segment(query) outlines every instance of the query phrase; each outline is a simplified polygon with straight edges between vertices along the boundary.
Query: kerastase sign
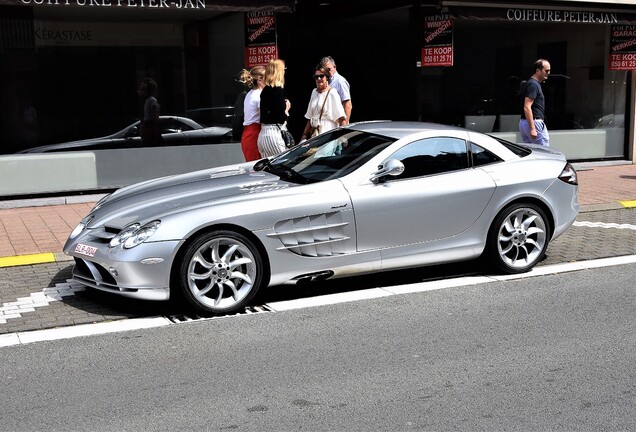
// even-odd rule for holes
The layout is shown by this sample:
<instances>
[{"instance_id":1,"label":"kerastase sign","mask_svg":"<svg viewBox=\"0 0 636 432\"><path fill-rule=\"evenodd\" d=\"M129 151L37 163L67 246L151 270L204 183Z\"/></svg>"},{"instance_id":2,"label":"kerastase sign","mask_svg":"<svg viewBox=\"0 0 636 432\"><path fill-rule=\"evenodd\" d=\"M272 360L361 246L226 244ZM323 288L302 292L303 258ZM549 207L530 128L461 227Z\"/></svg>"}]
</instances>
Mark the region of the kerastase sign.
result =
<instances>
[{"instance_id":1,"label":"kerastase sign","mask_svg":"<svg viewBox=\"0 0 636 432\"><path fill-rule=\"evenodd\" d=\"M245 15L245 64L248 69L258 65L265 65L272 59L278 58L278 52L276 32L276 17L274 12L247 12Z\"/></svg>"},{"instance_id":2,"label":"kerastase sign","mask_svg":"<svg viewBox=\"0 0 636 432\"><path fill-rule=\"evenodd\" d=\"M33 33L35 45L40 47L51 46L65 46L69 47L90 46L183 46L183 33L176 27L170 23L154 22L135 23L129 22L120 22L116 23L88 21L83 22L77 21L57 21L33 20Z\"/></svg>"},{"instance_id":3,"label":"kerastase sign","mask_svg":"<svg viewBox=\"0 0 636 432\"><path fill-rule=\"evenodd\" d=\"M421 67L453 66L453 22L448 15L441 15L429 16L425 18L424 25L424 42L421 54Z\"/></svg>"},{"instance_id":4,"label":"kerastase sign","mask_svg":"<svg viewBox=\"0 0 636 432\"><path fill-rule=\"evenodd\" d=\"M613 25L611 28L610 42L609 65L609 70L636 70L636 25Z\"/></svg>"}]
</instances>

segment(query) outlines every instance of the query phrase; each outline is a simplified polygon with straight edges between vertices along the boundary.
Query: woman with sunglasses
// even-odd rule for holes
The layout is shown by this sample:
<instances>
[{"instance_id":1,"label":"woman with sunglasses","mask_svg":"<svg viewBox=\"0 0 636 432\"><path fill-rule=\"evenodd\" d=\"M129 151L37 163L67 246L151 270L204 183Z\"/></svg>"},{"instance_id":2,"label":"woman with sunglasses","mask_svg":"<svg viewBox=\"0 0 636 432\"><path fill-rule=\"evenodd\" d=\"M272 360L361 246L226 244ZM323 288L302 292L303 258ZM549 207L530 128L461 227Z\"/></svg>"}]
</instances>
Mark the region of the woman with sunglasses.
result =
<instances>
[{"instance_id":1,"label":"woman with sunglasses","mask_svg":"<svg viewBox=\"0 0 636 432\"><path fill-rule=\"evenodd\" d=\"M313 77L316 87L312 92L305 117L308 119L301 137L301 141L333 129L346 123L347 118L338 93L329 86L327 71L325 66L317 65Z\"/></svg>"}]
</instances>

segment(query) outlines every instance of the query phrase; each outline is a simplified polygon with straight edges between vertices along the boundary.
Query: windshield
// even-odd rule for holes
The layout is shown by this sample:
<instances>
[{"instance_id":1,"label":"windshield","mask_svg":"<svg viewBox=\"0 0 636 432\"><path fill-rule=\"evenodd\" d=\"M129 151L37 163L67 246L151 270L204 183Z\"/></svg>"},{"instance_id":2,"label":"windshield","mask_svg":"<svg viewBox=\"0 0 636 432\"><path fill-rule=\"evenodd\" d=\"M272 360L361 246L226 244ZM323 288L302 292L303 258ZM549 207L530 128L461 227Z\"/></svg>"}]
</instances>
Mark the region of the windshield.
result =
<instances>
[{"instance_id":1,"label":"windshield","mask_svg":"<svg viewBox=\"0 0 636 432\"><path fill-rule=\"evenodd\" d=\"M352 172L395 141L391 138L379 135L344 128L334 130L302 143L275 157L269 162L261 161L254 166L256 170L264 170L278 175L287 180L298 183L312 183L339 178Z\"/></svg>"}]
</instances>

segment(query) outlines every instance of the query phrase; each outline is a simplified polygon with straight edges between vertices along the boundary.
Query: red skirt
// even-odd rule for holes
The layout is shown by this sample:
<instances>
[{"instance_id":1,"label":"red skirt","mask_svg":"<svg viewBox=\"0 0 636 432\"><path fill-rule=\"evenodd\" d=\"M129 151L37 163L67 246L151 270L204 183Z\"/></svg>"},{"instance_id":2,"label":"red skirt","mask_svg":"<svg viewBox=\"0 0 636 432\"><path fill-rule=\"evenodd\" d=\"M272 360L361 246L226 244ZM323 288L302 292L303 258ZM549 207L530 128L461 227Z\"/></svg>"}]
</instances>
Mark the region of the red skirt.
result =
<instances>
[{"instance_id":1,"label":"red skirt","mask_svg":"<svg viewBox=\"0 0 636 432\"><path fill-rule=\"evenodd\" d=\"M262 159L262 158L258 150L257 141L261 128L260 123L253 123L244 127L241 140L241 147L246 161L251 161L258 160Z\"/></svg>"}]
</instances>

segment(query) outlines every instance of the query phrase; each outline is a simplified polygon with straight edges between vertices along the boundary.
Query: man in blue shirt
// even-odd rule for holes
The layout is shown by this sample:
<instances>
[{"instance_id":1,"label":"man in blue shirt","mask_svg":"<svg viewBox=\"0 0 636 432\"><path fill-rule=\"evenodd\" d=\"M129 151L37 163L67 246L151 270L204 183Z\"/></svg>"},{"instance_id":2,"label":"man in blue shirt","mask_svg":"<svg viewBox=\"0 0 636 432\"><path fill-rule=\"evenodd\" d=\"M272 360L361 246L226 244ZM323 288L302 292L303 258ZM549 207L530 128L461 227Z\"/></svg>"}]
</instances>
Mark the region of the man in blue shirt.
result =
<instances>
[{"instance_id":1,"label":"man in blue shirt","mask_svg":"<svg viewBox=\"0 0 636 432\"><path fill-rule=\"evenodd\" d=\"M349 123L351 115L352 106L349 83L343 76L338 73L334 59L330 56L326 56L321 61L321 65L326 68L330 86L338 92L346 115L345 124Z\"/></svg>"},{"instance_id":2,"label":"man in blue shirt","mask_svg":"<svg viewBox=\"0 0 636 432\"><path fill-rule=\"evenodd\" d=\"M520 90L520 96L522 99L522 109L521 118L519 122L519 130L522 138L525 143L531 143L549 146L549 134L544 122L545 118L545 100L541 85L548 77L550 73L550 64L547 60L539 59L534 63L535 71L528 81L522 83Z\"/></svg>"}]
</instances>

